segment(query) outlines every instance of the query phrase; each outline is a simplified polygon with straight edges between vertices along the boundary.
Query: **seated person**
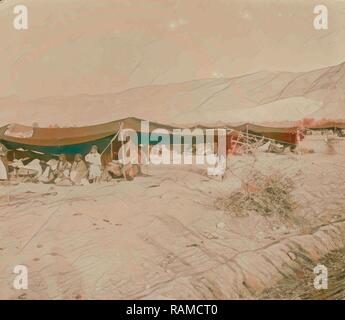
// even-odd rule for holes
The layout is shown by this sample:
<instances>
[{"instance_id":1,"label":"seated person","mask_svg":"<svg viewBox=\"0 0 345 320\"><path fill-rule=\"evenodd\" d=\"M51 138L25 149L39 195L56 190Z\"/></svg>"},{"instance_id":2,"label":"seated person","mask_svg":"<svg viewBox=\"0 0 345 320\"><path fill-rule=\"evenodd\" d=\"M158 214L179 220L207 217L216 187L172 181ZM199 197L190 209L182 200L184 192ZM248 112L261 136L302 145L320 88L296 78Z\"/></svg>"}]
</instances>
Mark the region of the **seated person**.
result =
<instances>
[{"instance_id":1,"label":"seated person","mask_svg":"<svg viewBox=\"0 0 345 320\"><path fill-rule=\"evenodd\" d=\"M39 181L45 183L49 183L54 181L55 177L54 172L56 171L58 163L58 160L54 159L50 159L46 164L46 168L44 170L42 174L39 178Z\"/></svg>"},{"instance_id":2,"label":"seated person","mask_svg":"<svg viewBox=\"0 0 345 320\"><path fill-rule=\"evenodd\" d=\"M69 180L70 171L71 167L71 164L68 162L65 154L61 154L59 157L59 160L55 171L54 172L54 176L56 177L54 182L57 184L59 184L64 180Z\"/></svg>"},{"instance_id":3,"label":"seated person","mask_svg":"<svg viewBox=\"0 0 345 320\"><path fill-rule=\"evenodd\" d=\"M35 159L31 160L30 158L25 158L23 159L14 159L12 163L10 165L13 169L13 177L17 177L24 178L20 181L27 182L36 182L42 174L43 170L41 165L41 161L39 159Z\"/></svg>"},{"instance_id":4,"label":"seated person","mask_svg":"<svg viewBox=\"0 0 345 320\"><path fill-rule=\"evenodd\" d=\"M130 181L134 179L135 176L142 174L141 167L141 163L147 163L147 158L145 154L142 149L142 145L140 145L138 149L138 153L132 154L129 151L129 155L127 152L127 157L123 157L126 159L122 159L122 157L118 157L118 160L114 160L108 163L104 170L102 177L102 180L108 181L113 178L117 178L124 177L125 179Z\"/></svg>"},{"instance_id":5,"label":"seated person","mask_svg":"<svg viewBox=\"0 0 345 320\"><path fill-rule=\"evenodd\" d=\"M73 184L78 185L83 185L88 183L88 170L87 166L85 162L82 158L82 154L76 154L72 166L70 174L70 178Z\"/></svg>"},{"instance_id":6,"label":"seated person","mask_svg":"<svg viewBox=\"0 0 345 320\"><path fill-rule=\"evenodd\" d=\"M102 180L109 181L113 178L119 178L124 177L125 179L130 181L134 179L134 177L140 174L140 166L138 165L129 163L125 165L118 161L112 161L107 164L102 175Z\"/></svg>"}]
</instances>

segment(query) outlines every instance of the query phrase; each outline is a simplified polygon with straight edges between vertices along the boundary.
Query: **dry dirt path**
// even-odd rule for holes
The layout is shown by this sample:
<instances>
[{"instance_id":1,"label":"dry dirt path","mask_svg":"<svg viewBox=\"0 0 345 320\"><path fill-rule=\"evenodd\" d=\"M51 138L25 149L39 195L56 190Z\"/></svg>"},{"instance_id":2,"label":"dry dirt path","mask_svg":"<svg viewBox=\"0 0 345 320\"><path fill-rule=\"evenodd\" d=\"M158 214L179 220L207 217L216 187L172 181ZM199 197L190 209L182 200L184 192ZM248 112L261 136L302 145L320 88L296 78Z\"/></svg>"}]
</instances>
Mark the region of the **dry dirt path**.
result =
<instances>
[{"instance_id":1,"label":"dry dirt path","mask_svg":"<svg viewBox=\"0 0 345 320\"><path fill-rule=\"evenodd\" d=\"M343 245L342 240L334 240L344 235L343 225L323 230L323 226L335 224L345 218L343 207L345 173L343 156L310 154L305 156L261 154L255 159L248 157L235 157L229 161L231 170L224 182L211 180L202 175L202 168L188 167L150 167L147 172L150 176L137 178L132 182L115 182L78 188L23 184L9 187L0 186L0 298L23 298L22 293L12 289L13 267L18 264L25 264L29 270L29 288L23 297L29 299L123 299L162 298L201 299L252 298L255 293L296 272L300 266L286 253L291 250L298 253L300 246L293 242L296 236L309 251L310 255L315 261L330 250ZM251 174L252 168L268 174L277 170L294 179L296 186L293 195L299 205L292 220L284 221L252 214L238 218L214 207L215 198L226 195L241 186L241 181Z\"/></svg>"}]
</instances>

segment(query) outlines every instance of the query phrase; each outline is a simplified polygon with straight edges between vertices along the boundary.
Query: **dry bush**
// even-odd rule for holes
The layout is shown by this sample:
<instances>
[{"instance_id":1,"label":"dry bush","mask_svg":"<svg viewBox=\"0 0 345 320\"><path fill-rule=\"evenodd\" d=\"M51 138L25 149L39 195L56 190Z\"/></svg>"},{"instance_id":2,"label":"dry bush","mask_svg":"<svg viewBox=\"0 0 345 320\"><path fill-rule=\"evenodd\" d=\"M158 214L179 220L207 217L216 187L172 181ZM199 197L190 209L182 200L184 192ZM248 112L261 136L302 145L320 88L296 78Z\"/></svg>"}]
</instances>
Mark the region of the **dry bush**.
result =
<instances>
[{"instance_id":1,"label":"dry bush","mask_svg":"<svg viewBox=\"0 0 345 320\"><path fill-rule=\"evenodd\" d=\"M225 197L217 199L215 203L216 208L226 211L237 216L243 216L248 215L251 210L265 216L277 215L282 218L286 218L293 212L295 205L290 192L293 190L293 182L290 178L284 177L279 174L274 174L266 176L256 172L246 184L245 182L240 190L236 191Z\"/></svg>"}]
</instances>

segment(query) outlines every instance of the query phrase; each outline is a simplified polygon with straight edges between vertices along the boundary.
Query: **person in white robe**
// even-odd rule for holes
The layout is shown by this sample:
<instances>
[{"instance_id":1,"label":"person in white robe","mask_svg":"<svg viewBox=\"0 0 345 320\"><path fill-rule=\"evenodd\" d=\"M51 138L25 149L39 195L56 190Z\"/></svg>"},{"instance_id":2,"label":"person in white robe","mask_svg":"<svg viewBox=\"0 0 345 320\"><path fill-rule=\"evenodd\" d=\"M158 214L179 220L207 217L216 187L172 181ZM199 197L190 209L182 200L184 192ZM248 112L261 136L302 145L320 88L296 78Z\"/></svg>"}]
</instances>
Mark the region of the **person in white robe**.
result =
<instances>
[{"instance_id":1,"label":"person in white robe","mask_svg":"<svg viewBox=\"0 0 345 320\"><path fill-rule=\"evenodd\" d=\"M101 156L98 152L98 147L95 145L93 145L90 152L85 156L85 160L87 163L89 167L89 177L88 177L90 182L97 182L100 180L101 174L101 168L102 164L101 160Z\"/></svg>"},{"instance_id":2,"label":"person in white robe","mask_svg":"<svg viewBox=\"0 0 345 320\"><path fill-rule=\"evenodd\" d=\"M43 172L41 164L39 159L35 159L33 160L23 167L23 169L28 170L30 171L27 173L31 173L35 178L39 178L42 174Z\"/></svg>"},{"instance_id":3,"label":"person in white robe","mask_svg":"<svg viewBox=\"0 0 345 320\"><path fill-rule=\"evenodd\" d=\"M45 183L50 183L54 181L55 177L54 172L56 171L58 164L58 160L54 159L50 159L46 164L47 166L40 177L39 176L39 181Z\"/></svg>"},{"instance_id":4,"label":"person in white robe","mask_svg":"<svg viewBox=\"0 0 345 320\"><path fill-rule=\"evenodd\" d=\"M7 169L1 157L0 158L0 180L7 180L8 178Z\"/></svg>"},{"instance_id":5,"label":"person in white robe","mask_svg":"<svg viewBox=\"0 0 345 320\"><path fill-rule=\"evenodd\" d=\"M217 176L223 179L225 174L226 168L226 158L223 156L225 155L218 155L217 158L216 162L215 167L213 167L207 168L207 175L210 176Z\"/></svg>"},{"instance_id":6,"label":"person in white robe","mask_svg":"<svg viewBox=\"0 0 345 320\"><path fill-rule=\"evenodd\" d=\"M7 149L4 145L0 144L0 180L7 180L8 178L7 158Z\"/></svg>"}]
</instances>

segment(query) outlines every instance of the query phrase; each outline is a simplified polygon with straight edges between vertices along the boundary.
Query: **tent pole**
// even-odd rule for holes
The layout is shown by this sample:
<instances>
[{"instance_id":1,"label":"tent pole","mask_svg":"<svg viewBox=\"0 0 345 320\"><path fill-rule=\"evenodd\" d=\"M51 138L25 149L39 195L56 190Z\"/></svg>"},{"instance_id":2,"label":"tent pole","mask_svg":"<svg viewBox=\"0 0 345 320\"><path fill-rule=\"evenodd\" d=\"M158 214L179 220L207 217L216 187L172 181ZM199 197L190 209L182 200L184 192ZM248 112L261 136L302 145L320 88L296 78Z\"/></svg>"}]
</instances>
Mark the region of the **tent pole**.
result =
<instances>
[{"instance_id":1,"label":"tent pole","mask_svg":"<svg viewBox=\"0 0 345 320\"><path fill-rule=\"evenodd\" d=\"M125 156L125 152L123 146L124 146L123 139L122 129L123 127L123 122L121 122L120 127L121 144L122 154L123 164L122 171L125 181L127 181L127 178L125 170L125 162L124 164Z\"/></svg>"},{"instance_id":2,"label":"tent pole","mask_svg":"<svg viewBox=\"0 0 345 320\"><path fill-rule=\"evenodd\" d=\"M114 160L113 155L114 157L113 148L113 141L111 141L111 146L110 150L111 154L111 160Z\"/></svg>"},{"instance_id":3,"label":"tent pole","mask_svg":"<svg viewBox=\"0 0 345 320\"><path fill-rule=\"evenodd\" d=\"M249 144L248 128L248 124L246 124L246 143ZM246 152L248 153L248 149Z\"/></svg>"}]
</instances>

